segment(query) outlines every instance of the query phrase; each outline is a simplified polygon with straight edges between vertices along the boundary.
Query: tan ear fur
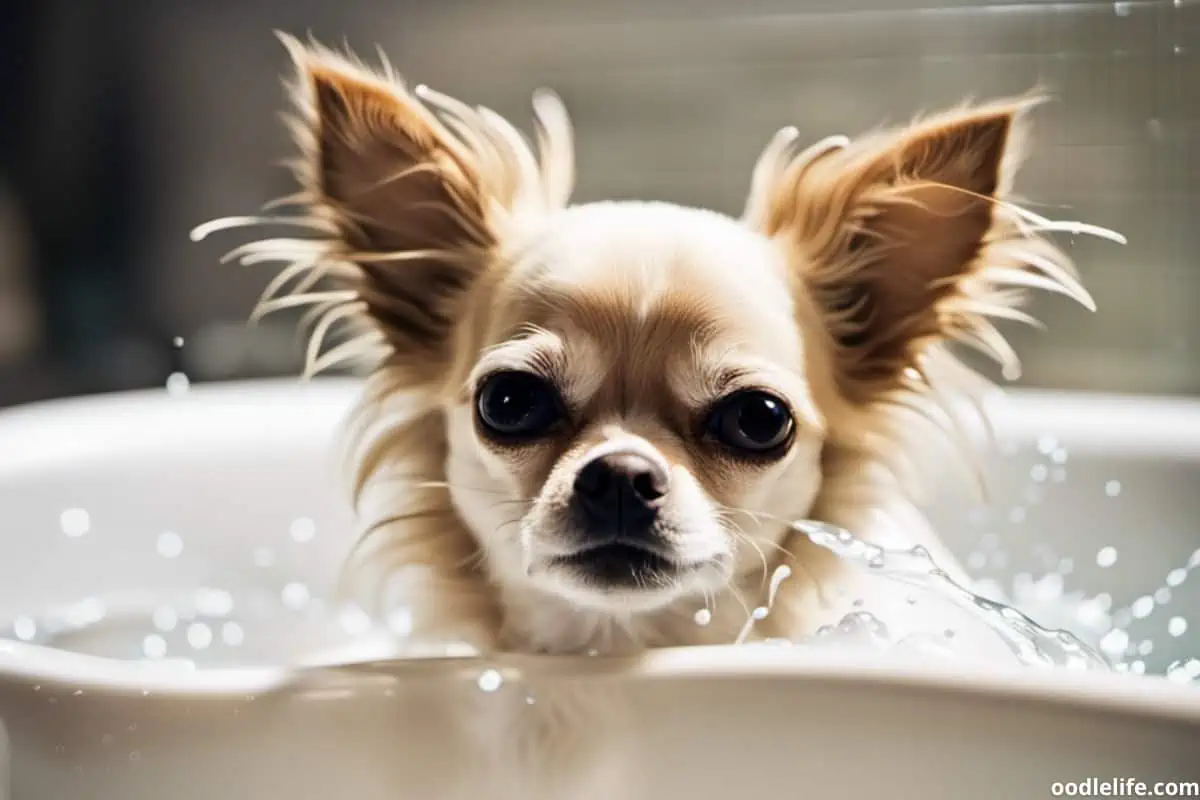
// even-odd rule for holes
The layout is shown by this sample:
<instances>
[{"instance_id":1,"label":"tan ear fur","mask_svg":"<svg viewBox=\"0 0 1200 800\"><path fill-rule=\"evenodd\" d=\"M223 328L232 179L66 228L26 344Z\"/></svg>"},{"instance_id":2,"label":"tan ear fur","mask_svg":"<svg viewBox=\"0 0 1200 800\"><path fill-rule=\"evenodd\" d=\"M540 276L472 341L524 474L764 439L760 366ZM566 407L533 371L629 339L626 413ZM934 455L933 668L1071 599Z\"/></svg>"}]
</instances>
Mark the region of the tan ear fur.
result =
<instances>
[{"instance_id":1,"label":"tan ear fur","mask_svg":"<svg viewBox=\"0 0 1200 800\"><path fill-rule=\"evenodd\" d=\"M557 96L544 90L533 97L540 159L517 130L487 108L474 108L421 86L410 91L386 61L374 70L353 57L279 34L295 64L288 121L300 154L290 162L301 189L267 208L295 207L300 213L224 218L195 229L195 240L224 228L284 224L306 228L318 235L311 238L263 238L234 249L225 258L245 263L278 262L285 264L266 289L254 314L256 318L285 308L309 307L310 336L305 371L309 376L344 363L360 361L405 372L409 386L446 382L453 346L453 331L482 275L487 274L526 218L563 206L568 201L574 178L571 124ZM337 333L345 340L329 349L325 346Z\"/></svg>"},{"instance_id":2,"label":"tan ear fur","mask_svg":"<svg viewBox=\"0 0 1200 800\"><path fill-rule=\"evenodd\" d=\"M922 354L932 346L954 339L990 352L1011 372L1017 368L1016 359L988 318L1034 321L1018 310L1026 287L1063 292L1092 307L1067 258L1038 234L1041 219L1012 205L1009 195L1020 152L1026 115L1037 100L1021 99L948 112L901 129L870 136L845 146L813 149L781 169L760 217L763 232L787 244L798 283L816 300L832 340L840 388L848 400L865 403L895 389L911 371L921 369Z\"/></svg>"}]
</instances>

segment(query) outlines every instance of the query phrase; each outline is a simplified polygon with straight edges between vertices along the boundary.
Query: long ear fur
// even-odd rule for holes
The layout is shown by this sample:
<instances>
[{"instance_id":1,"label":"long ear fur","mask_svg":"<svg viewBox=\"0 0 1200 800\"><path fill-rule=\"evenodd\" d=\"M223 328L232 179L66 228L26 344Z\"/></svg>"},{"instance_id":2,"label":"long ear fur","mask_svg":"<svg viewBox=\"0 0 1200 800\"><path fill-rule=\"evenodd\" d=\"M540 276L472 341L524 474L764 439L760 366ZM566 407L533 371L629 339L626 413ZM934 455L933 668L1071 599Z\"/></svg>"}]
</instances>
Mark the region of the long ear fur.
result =
<instances>
[{"instance_id":1,"label":"long ear fur","mask_svg":"<svg viewBox=\"0 0 1200 800\"><path fill-rule=\"evenodd\" d=\"M832 138L774 169L776 179L763 195L753 196L747 218L788 247L796 279L819 306L834 347L838 383L845 398L859 404L878 399L923 370L923 355L952 340L978 349L997 359L1011 378L1019 369L1017 358L990 320L998 318L1035 322L1019 309L1028 287L1067 294L1089 308L1095 307L1066 256L1038 234L1067 229L1096 233L1096 229L1074 223L1055 223L1021 209L1010 200L1012 180L1021 155L1026 115L1038 100L1027 98L946 112L902 129L876 134L851 143ZM767 163L780 158L769 149Z\"/></svg>"},{"instance_id":2,"label":"long ear fur","mask_svg":"<svg viewBox=\"0 0 1200 800\"><path fill-rule=\"evenodd\" d=\"M301 190L270 205L300 207L301 216L238 217L213 221L192 233L195 240L222 228L243 225L298 224L319 234L312 239L266 238L239 247L225 258L250 263L273 261L286 265L269 285L255 312L256 318L280 309L308 306L313 327L306 359L306 375L364 357L407 373L410 386L446 378L455 327L480 277L495 265L525 217L566 205L573 185L573 146L569 120L555 94L540 90L534 97L540 160L513 126L488 109L471 107L421 86L411 91L386 62L373 71L357 59L280 34L297 68L290 90L293 109L288 121L301 155L291 163ZM341 345L323 351L334 327L353 332Z\"/></svg>"}]
</instances>

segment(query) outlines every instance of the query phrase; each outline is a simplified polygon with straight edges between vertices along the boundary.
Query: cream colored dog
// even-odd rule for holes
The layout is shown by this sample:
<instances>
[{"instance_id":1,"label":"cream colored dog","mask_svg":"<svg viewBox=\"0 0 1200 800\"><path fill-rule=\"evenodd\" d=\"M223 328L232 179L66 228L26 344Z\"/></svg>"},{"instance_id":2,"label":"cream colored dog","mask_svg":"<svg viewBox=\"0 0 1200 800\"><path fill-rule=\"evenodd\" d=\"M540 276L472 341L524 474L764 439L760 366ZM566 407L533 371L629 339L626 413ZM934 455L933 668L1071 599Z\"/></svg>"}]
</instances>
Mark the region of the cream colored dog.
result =
<instances>
[{"instance_id":1,"label":"cream colored dog","mask_svg":"<svg viewBox=\"0 0 1200 800\"><path fill-rule=\"evenodd\" d=\"M1011 370L1017 360L989 318L1032 321L1016 308L1029 287L1057 291L1091 306L1067 259L1040 235L1064 228L1008 201L1032 98L962 108L850 142L837 136L801 151L787 129L773 138L753 172L743 218L662 203L618 202L569 206L573 180L572 133L566 114L554 94L535 95L539 154L501 117L423 88L410 91L386 65L378 71L314 45L285 39L297 63L294 131L301 148L297 222L318 233L313 239L261 239L236 251L243 259L287 262L259 310L315 304L310 373L349 359L371 358L372 369L353 427L354 479L366 529L351 564L353 584L411 607L414 638L464 641L479 649L568 654L735 641L741 635L798 637L838 617L861 592L855 573L788 524L806 518L831 522L880 544L924 545L950 570L957 569L917 512L918 491L929 460L957 450L969 432L963 411L979 384L947 351L953 341L991 353ZM780 565L791 568L768 615L753 620ZM324 354L321 342L340 323L352 333Z\"/></svg>"}]
</instances>

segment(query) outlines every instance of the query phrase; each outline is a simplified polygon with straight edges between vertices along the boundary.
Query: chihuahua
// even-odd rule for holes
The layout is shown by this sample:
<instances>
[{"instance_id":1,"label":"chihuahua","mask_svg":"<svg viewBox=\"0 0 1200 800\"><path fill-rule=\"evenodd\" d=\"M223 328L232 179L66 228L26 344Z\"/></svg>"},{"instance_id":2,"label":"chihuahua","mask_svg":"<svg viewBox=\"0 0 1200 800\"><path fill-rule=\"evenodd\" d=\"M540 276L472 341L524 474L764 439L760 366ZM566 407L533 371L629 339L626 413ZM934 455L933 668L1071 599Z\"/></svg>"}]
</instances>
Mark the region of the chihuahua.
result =
<instances>
[{"instance_id":1,"label":"chihuahua","mask_svg":"<svg viewBox=\"0 0 1200 800\"><path fill-rule=\"evenodd\" d=\"M973 449L974 402L985 385L950 352L956 343L993 355L1011 375L1018 361L992 320L1035 321L1019 308L1029 288L1058 292L1093 307L1072 266L1044 234L1080 226L1046 219L1016 205L1010 195L1036 96L958 108L852 140L837 135L802 149L792 128L777 133L754 166L742 218L662 202L569 203L574 180L572 127L556 94L535 93L536 149L505 118L423 87L408 88L386 62L377 70L320 46L283 36L298 68L291 90L300 192L283 201L300 209L299 216L236 218L216 224L299 224L314 235L249 242L234 257L284 263L257 312L312 306L308 373L355 360L370 367L348 438L354 488L364 527L346 573L383 611L399 603L409 610L412 639L463 642L480 651L619 654L654 647L802 636L839 616L860 591L857 573L794 527L795 520L820 520L882 545L925 546L952 575L959 569L918 512L924 481L944 455Z\"/></svg>"}]
</instances>

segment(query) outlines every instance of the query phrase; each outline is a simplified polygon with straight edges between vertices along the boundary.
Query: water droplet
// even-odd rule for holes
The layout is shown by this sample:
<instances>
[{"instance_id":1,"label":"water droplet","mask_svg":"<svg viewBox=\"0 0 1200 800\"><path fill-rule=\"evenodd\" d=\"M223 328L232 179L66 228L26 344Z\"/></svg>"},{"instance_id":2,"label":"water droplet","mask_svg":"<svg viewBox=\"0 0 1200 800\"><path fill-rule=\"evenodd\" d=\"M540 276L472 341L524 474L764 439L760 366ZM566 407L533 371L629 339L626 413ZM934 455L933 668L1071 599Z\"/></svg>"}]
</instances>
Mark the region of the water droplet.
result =
<instances>
[{"instance_id":1,"label":"water droplet","mask_svg":"<svg viewBox=\"0 0 1200 800\"><path fill-rule=\"evenodd\" d=\"M1200 567L1200 547L1191 554L1187 563L1187 568L1192 569Z\"/></svg>"},{"instance_id":2,"label":"water droplet","mask_svg":"<svg viewBox=\"0 0 1200 800\"><path fill-rule=\"evenodd\" d=\"M154 611L152 617L152 621L155 628L163 632L168 632L174 630L178 623L178 615L173 607L165 606L161 606Z\"/></svg>"},{"instance_id":3,"label":"water droplet","mask_svg":"<svg viewBox=\"0 0 1200 800\"><path fill-rule=\"evenodd\" d=\"M395 635L403 638L411 635L414 625L412 609L408 607L399 607L390 610L387 614L385 620L386 627Z\"/></svg>"},{"instance_id":4,"label":"water droplet","mask_svg":"<svg viewBox=\"0 0 1200 800\"><path fill-rule=\"evenodd\" d=\"M1057 570L1060 575L1068 575L1072 573L1074 569L1074 563L1072 558L1062 558L1057 566Z\"/></svg>"},{"instance_id":5,"label":"water droplet","mask_svg":"<svg viewBox=\"0 0 1200 800\"><path fill-rule=\"evenodd\" d=\"M1187 672L1185 665L1181 662L1175 660L1168 668L1166 672L1166 677L1173 682L1184 683L1188 683L1191 679Z\"/></svg>"},{"instance_id":6,"label":"water droplet","mask_svg":"<svg viewBox=\"0 0 1200 800\"><path fill-rule=\"evenodd\" d=\"M982 570L986 565L987 561L987 557L984 553L976 551L969 554L967 561L967 567L972 570Z\"/></svg>"},{"instance_id":7,"label":"water droplet","mask_svg":"<svg viewBox=\"0 0 1200 800\"><path fill-rule=\"evenodd\" d=\"M1152 640L1143 640L1138 646L1137 650L1139 655L1144 656L1148 656L1153 652L1154 644Z\"/></svg>"},{"instance_id":8,"label":"water droplet","mask_svg":"<svg viewBox=\"0 0 1200 800\"><path fill-rule=\"evenodd\" d=\"M1058 448L1052 453L1050 457L1053 462L1060 465L1065 464L1068 459L1068 454L1066 450L1062 448Z\"/></svg>"},{"instance_id":9,"label":"water droplet","mask_svg":"<svg viewBox=\"0 0 1200 800\"><path fill-rule=\"evenodd\" d=\"M1051 436L1045 435L1038 438L1037 450L1043 455L1049 455L1058 448L1057 440Z\"/></svg>"},{"instance_id":10,"label":"water droplet","mask_svg":"<svg viewBox=\"0 0 1200 800\"><path fill-rule=\"evenodd\" d=\"M1172 595L1170 589L1163 587L1157 589L1154 595L1155 601L1160 606L1165 605L1170 602Z\"/></svg>"},{"instance_id":11,"label":"water droplet","mask_svg":"<svg viewBox=\"0 0 1200 800\"><path fill-rule=\"evenodd\" d=\"M351 636L361 636L366 634L372 627L371 617L362 609L355 605L349 605L342 608L338 615L339 623L344 632Z\"/></svg>"},{"instance_id":12,"label":"water droplet","mask_svg":"<svg viewBox=\"0 0 1200 800\"><path fill-rule=\"evenodd\" d=\"M918 601L916 597L911 595L906 598L906 602L910 605L916 605Z\"/></svg>"},{"instance_id":13,"label":"water droplet","mask_svg":"<svg viewBox=\"0 0 1200 800\"><path fill-rule=\"evenodd\" d=\"M310 541L314 538L316 531L316 527L315 523L311 518L305 517L299 517L292 521L289 527L289 533L291 537L295 542L302 543Z\"/></svg>"},{"instance_id":14,"label":"water droplet","mask_svg":"<svg viewBox=\"0 0 1200 800\"><path fill-rule=\"evenodd\" d=\"M211 628L207 624L198 622L190 625L187 631L187 640L192 647L198 650L202 650L206 649L211 645L213 638L213 633Z\"/></svg>"},{"instance_id":15,"label":"water droplet","mask_svg":"<svg viewBox=\"0 0 1200 800\"><path fill-rule=\"evenodd\" d=\"M168 648L166 640L161 636L157 634L152 634L144 637L142 650L146 658L155 660L160 659L166 656Z\"/></svg>"},{"instance_id":16,"label":"water droplet","mask_svg":"<svg viewBox=\"0 0 1200 800\"><path fill-rule=\"evenodd\" d=\"M1154 600L1152 596L1145 595L1136 599L1131 606L1131 612L1136 619L1143 619L1151 615L1154 609Z\"/></svg>"},{"instance_id":17,"label":"water droplet","mask_svg":"<svg viewBox=\"0 0 1200 800\"><path fill-rule=\"evenodd\" d=\"M710 624L712 619L712 615L710 610L706 608L703 608L696 611L694 615L694 620L697 625L702 626L706 626Z\"/></svg>"},{"instance_id":18,"label":"water droplet","mask_svg":"<svg viewBox=\"0 0 1200 800\"><path fill-rule=\"evenodd\" d=\"M1145 664L1141 659L1133 661L1130 667L1130 671L1136 674L1145 674Z\"/></svg>"},{"instance_id":19,"label":"water droplet","mask_svg":"<svg viewBox=\"0 0 1200 800\"><path fill-rule=\"evenodd\" d=\"M180 336L175 336L172 341L173 348L179 349L183 347L185 343L184 338Z\"/></svg>"},{"instance_id":20,"label":"water droplet","mask_svg":"<svg viewBox=\"0 0 1200 800\"><path fill-rule=\"evenodd\" d=\"M243 627L236 622L228 621L222 625L221 634L222 641L227 645L233 647L241 645L244 641L245 636Z\"/></svg>"},{"instance_id":21,"label":"water droplet","mask_svg":"<svg viewBox=\"0 0 1200 800\"><path fill-rule=\"evenodd\" d=\"M202 615L217 617L222 617L232 613L234 606L234 600L232 594L227 591L218 589L205 588L197 591L195 601L195 609Z\"/></svg>"},{"instance_id":22,"label":"water droplet","mask_svg":"<svg viewBox=\"0 0 1200 800\"><path fill-rule=\"evenodd\" d=\"M1097 565L1103 568L1107 568L1112 566L1116 563L1118 555L1116 549L1111 546L1107 546L1097 551L1096 561Z\"/></svg>"},{"instance_id":23,"label":"water droplet","mask_svg":"<svg viewBox=\"0 0 1200 800\"><path fill-rule=\"evenodd\" d=\"M480 690L490 693L497 691L503 685L503 677L496 669L488 669L481 673L477 681Z\"/></svg>"},{"instance_id":24,"label":"water droplet","mask_svg":"<svg viewBox=\"0 0 1200 800\"><path fill-rule=\"evenodd\" d=\"M159 555L165 558L172 559L177 557L182 553L184 544L181 536L173 531L167 531L160 534L157 539L156 548Z\"/></svg>"},{"instance_id":25,"label":"water droplet","mask_svg":"<svg viewBox=\"0 0 1200 800\"><path fill-rule=\"evenodd\" d=\"M1184 583L1188 575L1188 570L1181 568L1177 568L1168 573L1166 578L1166 582L1169 587L1177 587Z\"/></svg>"},{"instance_id":26,"label":"water droplet","mask_svg":"<svg viewBox=\"0 0 1200 800\"><path fill-rule=\"evenodd\" d=\"M990 561L993 567L997 569L1005 569L1008 563L1008 555L1002 551L996 551L991 554Z\"/></svg>"},{"instance_id":27,"label":"water droplet","mask_svg":"<svg viewBox=\"0 0 1200 800\"><path fill-rule=\"evenodd\" d=\"M536 700L535 696L531 693L526 696L525 701L527 705L531 705L535 704Z\"/></svg>"},{"instance_id":28,"label":"water droplet","mask_svg":"<svg viewBox=\"0 0 1200 800\"><path fill-rule=\"evenodd\" d=\"M37 625L34 620L25 616L23 616L16 619L13 623L13 628L14 634L20 641L31 641L37 636Z\"/></svg>"},{"instance_id":29,"label":"water droplet","mask_svg":"<svg viewBox=\"0 0 1200 800\"><path fill-rule=\"evenodd\" d=\"M862 608L865 602L863 598L856 598L852 603L853 608Z\"/></svg>"},{"instance_id":30,"label":"water droplet","mask_svg":"<svg viewBox=\"0 0 1200 800\"><path fill-rule=\"evenodd\" d=\"M1031 478L1034 482L1041 483L1047 479L1049 472L1048 468L1042 464L1037 464L1031 468L1030 475Z\"/></svg>"},{"instance_id":31,"label":"water droplet","mask_svg":"<svg viewBox=\"0 0 1200 800\"><path fill-rule=\"evenodd\" d=\"M1188 628L1188 623L1186 619L1176 615L1169 620L1167 628L1169 634L1173 637L1180 637L1184 635Z\"/></svg>"},{"instance_id":32,"label":"water droplet","mask_svg":"<svg viewBox=\"0 0 1200 800\"><path fill-rule=\"evenodd\" d=\"M308 588L305 584L297 582L290 582L283 587L281 594L281 598L283 603L290 608L295 609L303 608L310 601L310 592Z\"/></svg>"},{"instance_id":33,"label":"water droplet","mask_svg":"<svg viewBox=\"0 0 1200 800\"><path fill-rule=\"evenodd\" d=\"M166 389L168 394L172 396L177 397L187 394L190 388L190 381L186 374L179 372L173 372L168 377L166 381Z\"/></svg>"},{"instance_id":34,"label":"water droplet","mask_svg":"<svg viewBox=\"0 0 1200 800\"><path fill-rule=\"evenodd\" d=\"M1115 480L1110 480L1105 485L1105 492L1108 497L1117 497L1121 492L1122 487L1120 482Z\"/></svg>"},{"instance_id":35,"label":"water droplet","mask_svg":"<svg viewBox=\"0 0 1200 800\"><path fill-rule=\"evenodd\" d=\"M1123 0L1114 3L1113 8L1116 15L1123 18L1130 16L1131 12L1130 3Z\"/></svg>"},{"instance_id":36,"label":"water droplet","mask_svg":"<svg viewBox=\"0 0 1200 800\"><path fill-rule=\"evenodd\" d=\"M756 620L763 620L768 616L769 610L763 606L759 606L754 609L752 613L752 618Z\"/></svg>"},{"instance_id":37,"label":"water droplet","mask_svg":"<svg viewBox=\"0 0 1200 800\"><path fill-rule=\"evenodd\" d=\"M81 508L68 508L60 513L60 526L63 533L67 536L73 538L78 538L88 533L91 525L89 512Z\"/></svg>"},{"instance_id":38,"label":"water droplet","mask_svg":"<svg viewBox=\"0 0 1200 800\"><path fill-rule=\"evenodd\" d=\"M1123 656L1129 644L1129 636L1125 631L1118 629L1114 629L1110 631L1100 640L1099 645L1102 651L1111 657L1116 658Z\"/></svg>"}]
</instances>

